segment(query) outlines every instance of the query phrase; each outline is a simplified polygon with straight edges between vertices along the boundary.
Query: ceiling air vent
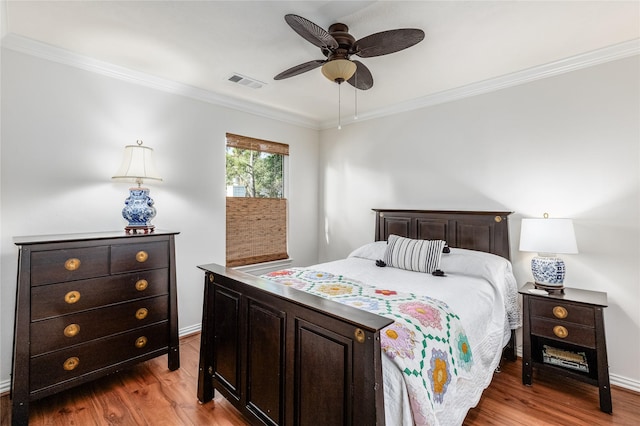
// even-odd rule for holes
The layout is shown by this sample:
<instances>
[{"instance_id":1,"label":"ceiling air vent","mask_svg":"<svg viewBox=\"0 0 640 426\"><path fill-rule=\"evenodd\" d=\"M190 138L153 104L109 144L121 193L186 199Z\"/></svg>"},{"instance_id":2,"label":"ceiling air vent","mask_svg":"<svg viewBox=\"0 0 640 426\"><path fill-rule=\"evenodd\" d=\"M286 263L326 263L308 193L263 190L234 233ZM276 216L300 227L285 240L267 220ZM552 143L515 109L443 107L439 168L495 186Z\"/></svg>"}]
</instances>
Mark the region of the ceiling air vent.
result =
<instances>
[{"instance_id":1,"label":"ceiling air vent","mask_svg":"<svg viewBox=\"0 0 640 426\"><path fill-rule=\"evenodd\" d=\"M241 85L255 89L261 88L266 83L235 73L227 79L232 82L237 83Z\"/></svg>"}]
</instances>

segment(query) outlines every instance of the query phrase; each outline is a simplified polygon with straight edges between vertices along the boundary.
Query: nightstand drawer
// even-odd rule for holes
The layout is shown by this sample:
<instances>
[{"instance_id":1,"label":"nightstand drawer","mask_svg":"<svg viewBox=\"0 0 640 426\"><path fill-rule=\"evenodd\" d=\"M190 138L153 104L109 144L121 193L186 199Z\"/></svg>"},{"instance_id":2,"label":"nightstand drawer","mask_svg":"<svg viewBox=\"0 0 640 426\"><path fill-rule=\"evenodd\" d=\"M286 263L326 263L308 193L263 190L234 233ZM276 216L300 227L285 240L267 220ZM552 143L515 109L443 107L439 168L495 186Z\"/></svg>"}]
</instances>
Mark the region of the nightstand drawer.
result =
<instances>
[{"instance_id":1,"label":"nightstand drawer","mask_svg":"<svg viewBox=\"0 0 640 426\"><path fill-rule=\"evenodd\" d=\"M92 372L108 367L115 367L119 364L145 355L168 345L168 334L167 322L159 324L103 339L94 341L37 357L31 358L30 385L31 393L52 385L62 383Z\"/></svg>"},{"instance_id":2,"label":"nightstand drawer","mask_svg":"<svg viewBox=\"0 0 640 426\"><path fill-rule=\"evenodd\" d=\"M95 279L75 281L31 288L31 317L32 321L78 312L111 304L152 296L167 294L169 290L167 268Z\"/></svg>"},{"instance_id":3,"label":"nightstand drawer","mask_svg":"<svg viewBox=\"0 0 640 426\"><path fill-rule=\"evenodd\" d=\"M556 340L591 348L596 348L595 328L586 327L556 320L550 320L539 318L531 318L531 334Z\"/></svg>"},{"instance_id":4,"label":"nightstand drawer","mask_svg":"<svg viewBox=\"0 0 640 426\"><path fill-rule=\"evenodd\" d=\"M31 255L31 286L37 286L46 284L104 276L109 275L109 246L103 246L34 252Z\"/></svg>"},{"instance_id":5,"label":"nightstand drawer","mask_svg":"<svg viewBox=\"0 0 640 426\"><path fill-rule=\"evenodd\" d=\"M545 300L531 297L530 301L531 317L541 317L556 320L593 327L595 323L594 314L594 308L587 306L574 304L563 301Z\"/></svg>"},{"instance_id":6,"label":"nightstand drawer","mask_svg":"<svg viewBox=\"0 0 640 426\"><path fill-rule=\"evenodd\" d=\"M31 326L31 356L38 355L114 334L153 324L168 319L168 295L138 300L131 302L119 304L97 310L90 310L75 314L56 317L48 320L33 322Z\"/></svg>"},{"instance_id":7,"label":"nightstand drawer","mask_svg":"<svg viewBox=\"0 0 640 426\"><path fill-rule=\"evenodd\" d=\"M119 245L113 245L111 248L111 273L117 273L161 268L165 268L169 266L168 243L164 241L156 242L133 245L129 244Z\"/></svg>"}]
</instances>

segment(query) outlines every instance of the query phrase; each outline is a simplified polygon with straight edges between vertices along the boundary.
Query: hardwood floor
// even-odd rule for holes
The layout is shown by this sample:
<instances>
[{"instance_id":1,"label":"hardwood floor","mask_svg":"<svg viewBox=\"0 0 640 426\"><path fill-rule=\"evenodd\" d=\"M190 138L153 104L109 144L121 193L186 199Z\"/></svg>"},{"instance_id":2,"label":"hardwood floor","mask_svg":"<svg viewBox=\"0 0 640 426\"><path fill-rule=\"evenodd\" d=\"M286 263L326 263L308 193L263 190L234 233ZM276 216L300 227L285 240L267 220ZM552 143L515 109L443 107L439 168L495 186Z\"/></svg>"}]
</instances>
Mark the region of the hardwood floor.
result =
<instances>
[{"instance_id":1,"label":"hardwood floor","mask_svg":"<svg viewBox=\"0 0 640 426\"><path fill-rule=\"evenodd\" d=\"M181 368L174 372L168 371L166 355L144 363L133 368L32 403L30 418L30 426L84 425L147 425L160 426L215 425L226 426L247 424L240 414L221 396L204 405L198 403L196 395L200 334L194 334L180 339ZM616 387L612 387L613 415L599 412L597 388L567 379L534 375L533 387L521 385L521 361L506 362L501 373L495 374L491 385L484 393L479 405L468 413L464 425L640 425L640 394ZM0 426L10 425L10 402L7 394L0 398Z\"/></svg>"}]
</instances>

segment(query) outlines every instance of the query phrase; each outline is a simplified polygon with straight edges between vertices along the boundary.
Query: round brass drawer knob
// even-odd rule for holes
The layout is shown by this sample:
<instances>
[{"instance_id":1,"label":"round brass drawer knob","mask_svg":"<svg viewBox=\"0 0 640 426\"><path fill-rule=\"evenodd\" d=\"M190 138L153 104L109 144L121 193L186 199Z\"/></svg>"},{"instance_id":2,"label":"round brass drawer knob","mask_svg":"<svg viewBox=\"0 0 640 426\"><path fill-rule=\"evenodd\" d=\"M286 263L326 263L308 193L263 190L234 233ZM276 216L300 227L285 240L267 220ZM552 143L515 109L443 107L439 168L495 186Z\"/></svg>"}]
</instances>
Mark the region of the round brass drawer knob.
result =
<instances>
[{"instance_id":1,"label":"round brass drawer knob","mask_svg":"<svg viewBox=\"0 0 640 426\"><path fill-rule=\"evenodd\" d=\"M565 338L567 337L569 333L567 329L563 326L558 325L553 328L553 330L554 334L558 337L561 338Z\"/></svg>"},{"instance_id":2,"label":"round brass drawer knob","mask_svg":"<svg viewBox=\"0 0 640 426\"><path fill-rule=\"evenodd\" d=\"M354 336L355 336L357 342L362 343L366 342L365 341L365 333L362 329L358 328L356 328L354 332Z\"/></svg>"},{"instance_id":3,"label":"round brass drawer knob","mask_svg":"<svg viewBox=\"0 0 640 426\"><path fill-rule=\"evenodd\" d=\"M67 337L73 337L77 335L80 331L80 325L78 324L73 323L68 325L64 328L64 335Z\"/></svg>"},{"instance_id":4,"label":"round brass drawer knob","mask_svg":"<svg viewBox=\"0 0 640 426\"><path fill-rule=\"evenodd\" d=\"M148 281L144 279L141 279L137 281L135 285L136 290L141 291L143 291L147 289L148 285Z\"/></svg>"},{"instance_id":5,"label":"round brass drawer knob","mask_svg":"<svg viewBox=\"0 0 640 426\"><path fill-rule=\"evenodd\" d=\"M209 282L214 282L214 278L213 274L209 274Z\"/></svg>"},{"instance_id":6,"label":"round brass drawer knob","mask_svg":"<svg viewBox=\"0 0 640 426\"><path fill-rule=\"evenodd\" d=\"M142 337L137 338L135 342L136 349L137 348L142 348L146 346L148 339L144 336L140 336Z\"/></svg>"},{"instance_id":7,"label":"round brass drawer knob","mask_svg":"<svg viewBox=\"0 0 640 426\"><path fill-rule=\"evenodd\" d=\"M77 357L70 357L64 361L63 366L64 370L69 371L71 371L78 367L79 363L79 358Z\"/></svg>"},{"instance_id":8,"label":"round brass drawer knob","mask_svg":"<svg viewBox=\"0 0 640 426\"><path fill-rule=\"evenodd\" d=\"M141 308L136 311L135 315L138 320L141 320L146 318L148 314L148 310L145 308Z\"/></svg>"},{"instance_id":9,"label":"round brass drawer knob","mask_svg":"<svg viewBox=\"0 0 640 426\"><path fill-rule=\"evenodd\" d=\"M567 309L561 306L555 306L552 311L554 316L557 318L562 319L566 318L568 315L568 313Z\"/></svg>"},{"instance_id":10,"label":"round brass drawer knob","mask_svg":"<svg viewBox=\"0 0 640 426\"><path fill-rule=\"evenodd\" d=\"M149 256L147 252L142 250L138 252L137 252L135 257L136 259L139 263L143 263L147 260Z\"/></svg>"},{"instance_id":11,"label":"round brass drawer knob","mask_svg":"<svg viewBox=\"0 0 640 426\"><path fill-rule=\"evenodd\" d=\"M81 296L79 291L70 291L65 295L64 299L67 304L73 304L79 301Z\"/></svg>"},{"instance_id":12,"label":"round brass drawer knob","mask_svg":"<svg viewBox=\"0 0 640 426\"><path fill-rule=\"evenodd\" d=\"M74 271L80 268L81 262L79 259L75 258L69 258L69 259L65 261L64 266L66 270L70 271Z\"/></svg>"}]
</instances>

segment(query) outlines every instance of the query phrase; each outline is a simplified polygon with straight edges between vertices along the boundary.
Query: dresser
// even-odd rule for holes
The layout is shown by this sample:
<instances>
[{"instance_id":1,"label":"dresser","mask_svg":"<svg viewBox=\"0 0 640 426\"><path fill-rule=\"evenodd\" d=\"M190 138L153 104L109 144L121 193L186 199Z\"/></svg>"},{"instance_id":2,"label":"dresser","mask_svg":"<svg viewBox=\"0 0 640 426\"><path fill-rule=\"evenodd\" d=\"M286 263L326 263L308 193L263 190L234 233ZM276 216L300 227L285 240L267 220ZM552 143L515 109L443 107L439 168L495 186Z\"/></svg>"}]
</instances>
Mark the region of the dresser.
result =
<instances>
[{"instance_id":1,"label":"dresser","mask_svg":"<svg viewBox=\"0 0 640 426\"><path fill-rule=\"evenodd\" d=\"M17 237L13 241L19 248L12 384L12 425L27 425L29 413L29 402L61 391L161 355L168 354L168 369L179 369L179 353L175 258L175 232L156 231L145 235L127 235L123 232Z\"/></svg>"},{"instance_id":2,"label":"dresser","mask_svg":"<svg viewBox=\"0 0 640 426\"><path fill-rule=\"evenodd\" d=\"M607 305L607 293L565 287L564 293L534 294L530 290L534 289L534 283L528 283L519 290L523 297L523 361L522 382L527 385L532 385L533 366L544 373L561 375L582 381L598 387L600 408L603 412L612 413L612 406L603 314L603 310Z\"/></svg>"}]
</instances>

